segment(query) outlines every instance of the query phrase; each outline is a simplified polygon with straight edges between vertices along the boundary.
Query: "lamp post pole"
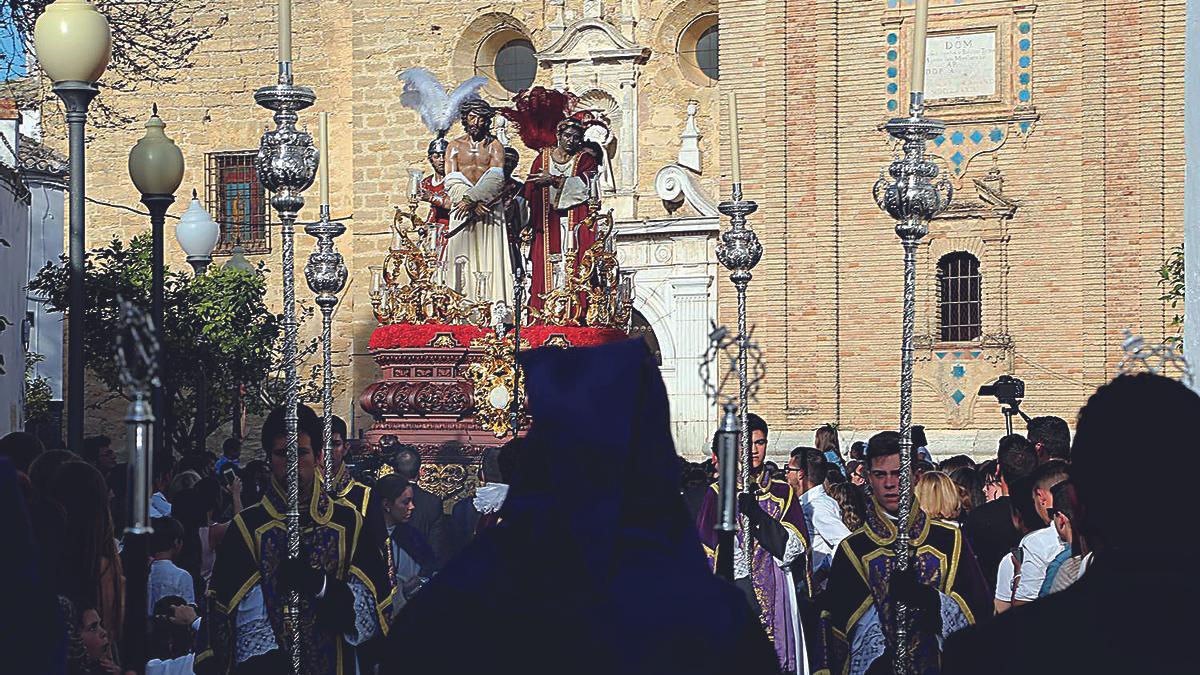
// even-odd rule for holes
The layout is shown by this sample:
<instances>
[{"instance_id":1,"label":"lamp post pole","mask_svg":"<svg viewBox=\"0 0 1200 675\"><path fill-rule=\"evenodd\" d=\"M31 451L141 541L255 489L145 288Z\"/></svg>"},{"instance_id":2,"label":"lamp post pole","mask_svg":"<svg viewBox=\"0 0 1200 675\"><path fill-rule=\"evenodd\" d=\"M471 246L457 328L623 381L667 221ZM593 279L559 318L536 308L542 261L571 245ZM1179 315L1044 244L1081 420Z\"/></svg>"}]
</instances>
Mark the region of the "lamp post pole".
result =
<instances>
[{"instance_id":1,"label":"lamp post pole","mask_svg":"<svg viewBox=\"0 0 1200 675\"><path fill-rule=\"evenodd\" d=\"M84 129L89 105L98 93L96 82L101 78L111 58L111 32L106 18L86 0L58 0L45 6L34 27L34 43L39 67L54 84L52 91L64 102L69 138L69 269L67 354L68 362L67 385L67 448L78 453L82 446L84 431L84 366L83 343L85 298L83 289L85 250L85 146Z\"/></svg>"},{"instance_id":2,"label":"lamp post pole","mask_svg":"<svg viewBox=\"0 0 1200 675\"><path fill-rule=\"evenodd\" d=\"M159 356L160 360L165 346L164 287L164 229L166 212L175 199L174 194L142 194L141 201L150 213L152 232L152 263L151 316L154 328L156 341L160 346ZM161 361L157 368L159 376L151 391L151 402L155 417L159 422L153 426L153 447L157 453L166 448L165 440L166 412L166 383L165 370Z\"/></svg>"},{"instance_id":3,"label":"lamp post pole","mask_svg":"<svg viewBox=\"0 0 1200 675\"><path fill-rule=\"evenodd\" d=\"M86 171L84 134L88 107L99 91L94 83L81 81L57 82L52 90L65 104L69 135L69 254L68 335L67 448L77 452L82 448L84 433L84 357L83 353L84 325L83 315L85 306L84 291L85 227L85 177Z\"/></svg>"},{"instance_id":4,"label":"lamp post pole","mask_svg":"<svg viewBox=\"0 0 1200 675\"><path fill-rule=\"evenodd\" d=\"M166 449L165 432L168 417L167 408L165 370L160 358L166 349L164 306L164 229L166 212L175 200L174 194L183 179L184 165L183 153L164 132L165 124L158 114L157 104L153 104L151 115L145 125L146 133L130 151L128 164L130 177L141 194L141 201L149 211L152 231L151 298L151 317L159 350L160 362L157 366L158 380L153 386L151 399L157 424L154 425L153 452L160 452Z\"/></svg>"},{"instance_id":5,"label":"lamp post pole","mask_svg":"<svg viewBox=\"0 0 1200 675\"><path fill-rule=\"evenodd\" d=\"M194 425L195 441L195 449L197 453L203 453L206 449L206 441L208 434L208 428L207 409L208 405L207 396L208 381L207 372L202 365L199 372L199 377L196 386L196 416ZM192 265L195 278L202 276L211 262L211 256L199 257L188 256L188 262Z\"/></svg>"}]
</instances>

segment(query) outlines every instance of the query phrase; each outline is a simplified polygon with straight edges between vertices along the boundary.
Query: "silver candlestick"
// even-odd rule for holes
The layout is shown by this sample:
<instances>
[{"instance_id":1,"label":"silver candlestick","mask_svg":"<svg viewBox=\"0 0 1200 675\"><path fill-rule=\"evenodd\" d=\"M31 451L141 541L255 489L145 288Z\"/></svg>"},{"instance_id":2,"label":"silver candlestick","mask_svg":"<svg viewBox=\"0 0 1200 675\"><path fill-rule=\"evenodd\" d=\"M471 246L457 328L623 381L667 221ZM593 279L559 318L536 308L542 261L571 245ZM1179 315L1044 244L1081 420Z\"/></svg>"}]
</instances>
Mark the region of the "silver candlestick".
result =
<instances>
[{"instance_id":1,"label":"silver candlestick","mask_svg":"<svg viewBox=\"0 0 1200 675\"><path fill-rule=\"evenodd\" d=\"M318 164L318 153L310 134L296 128L297 112L314 105L316 97L312 90L294 85L290 62L280 62L278 83L255 91L255 103L274 112L275 129L263 133L255 165L260 181L272 194L271 203L280 216L283 282L284 338L283 356L286 388L285 405L287 496L286 522L289 558L300 558L300 538L297 411L299 400L299 387L296 361L298 330L295 302L295 280L294 229L298 213L304 204L303 191L313 184ZM298 592L293 591L287 598L285 620L290 639L289 647L294 672L298 675L302 672Z\"/></svg>"},{"instance_id":2,"label":"silver candlestick","mask_svg":"<svg viewBox=\"0 0 1200 675\"><path fill-rule=\"evenodd\" d=\"M944 177L938 181L939 168L925 154L927 142L943 134L946 128L943 122L925 118L923 92L912 92L909 117L891 119L883 128L902 144L903 156L895 159L887 169L891 181L882 174L873 187L873 196L879 207L897 221L895 231L901 240L904 252L904 277L900 393L901 458L899 520L895 547L895 571L902 572L908 569L911 557L908 522L913 503L911 426L912 420L913 340L915 322L916 266L917 245L928 232L927 222L948 207L953 195L953 187ZM908 611L902 603L896 603L895 672L903 675L912 671L908 640Z\"/></svg>"},{"instance_id":3,"label":"silver candlestick","mask_svg":"<svg viewBox=\"0 0 1200 675\"><path fill-rule=\"evenodd\" d=\"M732 185L732 200L720 204L717 210L730 218L731 227L722 234L716 253L719 262L730 271L730 279L737 290L738 314L738 334L739 356L738 362L740 431L742 464L739 478L741 491L751 491L750 476L752 459L750 434L748 426L749 390L748 364L749 338L747 323L746 298L748 285L753 277L752 270L759 262L764 252L756 234L747 224L747 217L758 210L757 202L743 199L741 182ZM743 514L740 519L743 553L749 562L751 545L748 518Z\"/></svg>"},{"instance_id":4,"label":"silver candlestick","mask_svg":"<svg viewBox=\"0 0 1200 675\"><path fill-rule=\"evenodd\" d=\"M316 302L322 314L322 332L323 374L322 387L324 464L327 490L331 497L336 497L332 447L333 389L332 340L332 315L338 303L338 297L345 286L348 274L343 258L336 248L335 238L346 232L345 226L330 219L330 205L321 204L319 221L306 225L305 232L317 240L317 246L309 256L304 272L308 286L316 296Z\"/></svg>"}]
</instances>

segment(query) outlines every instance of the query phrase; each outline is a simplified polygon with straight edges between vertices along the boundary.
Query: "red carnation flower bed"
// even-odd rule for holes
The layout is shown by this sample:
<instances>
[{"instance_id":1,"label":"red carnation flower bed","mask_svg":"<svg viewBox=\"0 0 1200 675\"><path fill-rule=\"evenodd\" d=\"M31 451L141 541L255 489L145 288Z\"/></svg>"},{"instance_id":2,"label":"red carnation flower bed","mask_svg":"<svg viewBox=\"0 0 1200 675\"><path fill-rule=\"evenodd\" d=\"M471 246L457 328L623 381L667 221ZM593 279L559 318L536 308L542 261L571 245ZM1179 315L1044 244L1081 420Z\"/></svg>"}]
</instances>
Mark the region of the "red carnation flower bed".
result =
<instances>
[{"instance_id":1,"label":"red carnation flower bed","mask_svg":"<svg viewBox=\"0 0 1200 675\"><path fill-rule=\"evenodd\" d=\"M369 349L426 348L439 335L450 334L458 345L466 347L476 340L492 332L488 329L463 325L421 324L393 324L378 327L373 333L369 343ZM608 328L547 326L522 327L521 336L523 341L527 341L531 347L539 347L555 336L562 336L570 346L577 347L595 346L625 339L629 336L621 330Z\"/></svg>"}]
</instances>

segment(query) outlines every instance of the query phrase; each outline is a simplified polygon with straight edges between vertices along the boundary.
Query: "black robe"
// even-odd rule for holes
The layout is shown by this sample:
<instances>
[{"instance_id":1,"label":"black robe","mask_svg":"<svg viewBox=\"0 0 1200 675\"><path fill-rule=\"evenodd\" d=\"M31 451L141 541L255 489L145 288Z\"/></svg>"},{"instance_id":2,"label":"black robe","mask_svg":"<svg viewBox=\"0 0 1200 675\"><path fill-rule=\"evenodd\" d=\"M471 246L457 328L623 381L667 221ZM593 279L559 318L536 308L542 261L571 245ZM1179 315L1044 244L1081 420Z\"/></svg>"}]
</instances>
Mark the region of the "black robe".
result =
<instances>
[{"instance_id":1,"label":"black robe","mask_svg":"<svg viewBox=\"0 0 1200 675\"><path fill-rule=\"evenodd\" d=\"M287 556L286 508L281 487L274 483L265 497L236 515L217 552L208 595L208 612L202 624L201 648L197 657L197 673L229 673L235 666L237 608L241 600L259 583L278 647L286 653L284 614L285 596L279 592L275 570ZM320 603L336 603L353 611L353 598L347 584L352 577L362 582L372 594L380 630L387 630L391 602L387 589L386 573L376 548L364 534L363 519L355 507L342 500L330 500L315 480L313 489L301 513L301 554L315 567L325 570L331 580ZM315 619L317 609L306 598L301 598L301 649L305 672L314 675L347 675L355 673L355 649L339 634Z\"/></svg>"},{"instance_id":2,"label":"black robe","mask_svg":"<svg viewBox=\"0 0 1200 675\"><path fill-rule=\"evenodd\" d=\"M888 640L888 653L883 658L890 658L893 649L894 607L888 590L895 558L896 521L889 518L876 500L872 499L865 524L841 542L832 563L827 588L822 597L824 623L831 633L826 639L828 664L833 673L841 672L849 657L850 641L854 627L873 604L879 613L884 633ZM992 614L991 594L987 588L973 554L958 527L929 519L914 498L909 523L911 559L923 584L933 587L956 602L970 625ZM913 628L909 632L916 673L937 673L940 668L940 655L936 641Z\"/></svg>"},{"instance_id":3,"label":"black robe","mask_svg":"<svg viewBox=\"0 0 1200 675\"><path fill-rule=\"evenodd\" d=\"M601 674L778 675L778 666L771 645L737 589L712 575L679 491L680 476L670 432L666 390L643 340L583 349L545 348L523 354L532 424L498 525L483 530L466 549L407 603L393 628L385 673L457 672Z\"/></svg>"}]
</instances>

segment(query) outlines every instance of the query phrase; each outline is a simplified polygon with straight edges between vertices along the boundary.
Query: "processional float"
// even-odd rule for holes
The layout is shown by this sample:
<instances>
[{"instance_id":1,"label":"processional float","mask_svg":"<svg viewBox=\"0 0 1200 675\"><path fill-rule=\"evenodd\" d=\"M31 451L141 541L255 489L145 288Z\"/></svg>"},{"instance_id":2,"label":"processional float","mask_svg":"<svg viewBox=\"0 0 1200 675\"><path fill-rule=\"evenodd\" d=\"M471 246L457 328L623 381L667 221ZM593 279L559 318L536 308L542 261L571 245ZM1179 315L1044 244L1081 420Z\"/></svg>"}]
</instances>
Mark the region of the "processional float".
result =
<instances>
[{"instance_id":1,"label":"processional float","mask_svg":"<svg viewBox=\"0 0 1200 675\"><path fill-rule=\"evenodd\" d=\"M511 300L483 297L488 278L466 279L458 260L446 259L447 237L461 236L440 223L421 206L428 179L412 169L404 203L395 207L391 225L392 242L380 265L373 266L370 297L377 324L368 347L383 375L360 395L360 407L375 419L364 435L366 453L386 453L395 442L414 446L423 455L421 485L449 501L469 491L484 450L504 443L521 433L526 424L522 376L516 359L519 351L544 346L589 346L627 338L634 297L632 273L621 269L617 258L613 215L603 210L598 180L589 179L587 200L578 208L587 214L572 224L552 262L553 272L543 291L531 296L529 265L530 230L508 221L508 245L513 268L482 273L512 275L515 289ZM402 102L417 110L435 137L428 152L446 151L445 133L459 116L458 106L471 100L482 83L470 81L448 91L429 74L413 68L400 74L406 85ZM579 112L565 107L558 112L563 118ZM374 461L372 469L386 473L389 468ZM574 101L561 93L552 100Z\"/></svg>"}]
</instances>

